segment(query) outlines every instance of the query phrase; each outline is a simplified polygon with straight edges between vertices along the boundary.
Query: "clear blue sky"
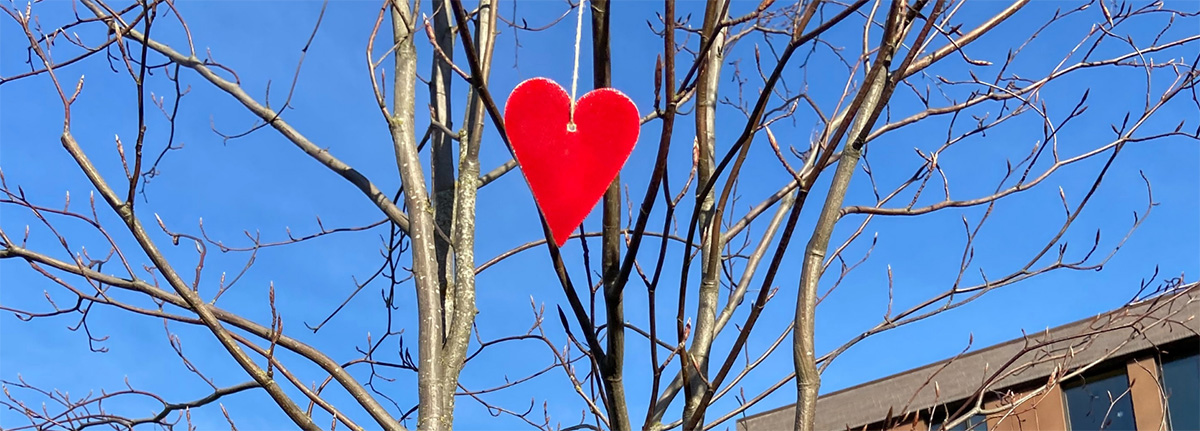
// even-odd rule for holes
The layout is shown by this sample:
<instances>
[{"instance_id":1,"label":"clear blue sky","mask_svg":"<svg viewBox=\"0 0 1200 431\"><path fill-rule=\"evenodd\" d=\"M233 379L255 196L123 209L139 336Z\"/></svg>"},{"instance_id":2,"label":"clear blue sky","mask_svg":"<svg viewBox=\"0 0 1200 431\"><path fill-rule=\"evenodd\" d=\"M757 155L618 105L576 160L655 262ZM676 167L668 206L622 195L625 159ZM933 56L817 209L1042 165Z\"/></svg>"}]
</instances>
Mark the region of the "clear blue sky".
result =
<instances>
[{"instance_id":1,"label":"clear blue sky","mask_svg":"<svg viewBox=\"0 0 1200 431\"><path fill-rule=\"evenodd\" d=\"M1173 138L1128 145L1069 234L1068 259L1085 253L1098 228L1102 253L1117 245L1148 200L1139 170L1151 181L1158 207L1102 271L1056 272L993 292L964 308L869 339L839 358L823 376L822 393L844 388L952 356L963 349L972 335L975 349L1120 307L1157 266L1164 276L1200 273L1200 152L1195 141ZM230 97L185 70L182 82L192 85L180 111L175 140L185 148L168 154L137 210L152 229L155 213L173 230L196 234L200 217L209 236L245 247L247 230L271 241L317 230L316 216L328 227L365 225L383 218L358 191L268 129L225 143L209 127L237 134L256 120ZM125 381L178 403L203 396L207 386L184 368L168 344L162 321L97 305L87 322L108 353L89 353L86 335L65 329L78 323L78 314L21 323L10 312L0 316L0 378L68 392L73 397L122 389ZM266 323L266 285L274 283L286 333L346 361L384 328L379 284L369 286L318 335L304 329L303 322L318 323L376 266L383 227L260 252L254 265L218 305ZM385 191L399 186L387 131L371 96L364 51L379 2L333 1L308 54L287 119L305 135L369 177ZM817 350L823 354L877 323L887 304L887 266L895 275L895 308L903 309L945 290L954 280L962 253L964 216L974 227L983 215L982 207L912 218L878 218L846 253L853 262L866 251L874 234L880 239L870 257L818 309ZM280 104L321 4L315 1L179 2L198 49L235 70L247 91L261 100L270 81L272 107ZM82 209L92 188L59 143L62 110L50 83L43 76L0 85L0 160L7 183L39 204L58 208L69 191L73 208ZM965 283L1012 272L1043 246L1063 222L1058 187L1073 206L1084 196L1103 157L1061 170L1036 190L1001 201L981 231ZM479 275L477 324L484 340L525 332L531 323L530 298L548 307L546 330L560 345L565 343L553 309L565 301L544 251L536 248ZM1143 69L1125 68L1079 73L1049 86L1041 93L1053 120L1061 122L1088 87L1090 109L1057 137L1064 158L1112 141L1109 124L1141 109L1146 82ZM131 144L136 128L134 89L127 76L98 57L58 71L68 83L87 75L83 92L74 108L73 134L111 182L123 177L112 136ZM978 197L995 188L1007 159L1020 160L1042 136L1039 119L1029 115L953 148L942 156L955 199ZM654 60L662 45L647 26L660 2L616 1L613 8L613 82L645 113L652 109ZM516 50L512 30L502 26L490 85L500 102L520 80L543 75L569 86L574 25L571 20L545 33L521 33ZM480 191L477 255L479 263L542 235L527 187L515 171ZM913 147L929 152L945 141L947 118L890 133L870 144L868 158L884 193L909 176L919 163ZM813 197L776 285L780 288L749 344L758 353L788 324L793 314L800 254L822 197ZM515 411L548 401L552 423L577 424L582 406L559 369L526 384L485 398ZM550 364L545 346L532 342L489 351L467 365L462 383L479 390L522 375ZM1023 77L1043 77L1102 15L1093 7L1032 41L1010 70ZM0 305L48 312L44 291L65 307L74 297L18 260L0 260ZM1065 2L1034 2L1003 27L970 47L970 56L999 63L1057 8L1074 6ZM171 324L189 359L221 386L249 380L205 329ZM823 45L804 68L794 59L786 78L793 91L804 85L828 113L845 83L846 71ZM788 177L760 135L739 185L738 214L775 191ZM293 428L262 391L250 391L224 400L240 430ZM16 238L30 225L29 248L66 259L68 253L26 209L0 204L0 229ZM645 340L630 333L626 372L634 418L641 419L649 387ZM623 172L633 200L639 201L654 158L659 125L651 121ZM0 21L0 76L27 71L20 28L7 17ZM459 398L456 422L461 429L527 428L512 417L492 418L470 398ZM249 256L210 249L200 293L210 299L223 272L236 275ZM750 397L792 370L786 345L741 383ZM103 239L79 222L51 217L72 253L106 251ZM1145 130L1197 126L1197 106L1184 96L1164 108ZM796 119L772 127L782 143L805 146L817 125L815 116L802 105ZM745 40L732 55L747 80L744 97L752 100L761 84L752 66L755 43L767 59L771 50L758 38ZM679 119L671 162L675 192L690 161L691 116ZM516 13L533 25L545 23L567 10L562 1L517 2ZM717 145L723 153L742 130L742 115L728 106L720 107ZM389 372L398 381L382 386L405 410L416 402L415 373ZM415 303L410 288L401 288L397 318L415 355ZM167 236L151 230L178 270L190 275L197 256L190 243L171 248ZM660 328L673 328L676 277L668 270L660 291ZM147 261L110 211L100 207L101 218L137 266ZM626 290L627 319L645 326L646 292L635 278ZM33 7L46 29L70 20L68 2L44 2ZM1142 46L1150 44L1166 15L1118 27ZM493 131L488 132L480 154L484 171L510 158ZM1001 1L964 5L958 16L971 27L1006 5ZM147 416L158 408L152 400L128 398L107 407L130 416ZM168 131L152 104L146 152L157 155ZM829 40L853 57L862 31L852 25L832 32ZM847 204L874 204L869 184L860 169L847 197ZM164 16L153 35L184 51L181 27ZM191 413L200 430L225 427L220 410L209 406ZM579 243L572 240L563 252L577 285L585 284ZM955 79L967 79L963 60L953 56L929 71ZM1152 54L1155 61L1196 58L1200 42ZM749 412L753 413L795 402L790 383ZM1195 19L1178 20L1162 40L1184 38L1198 27ZM916 112L915 97L901 89L892 119ZM699 24L703 2L679 2L679 14ZM862 219L850 216L840 224L833 241L838 245ZM589 50L585 42L579 87L591 88ZM149 79L155 95L174 98L161 73ZM1127 46L1112 40L1095 53L1099 59L1127 51ZM324 378L315 367L294 366L306 383ZM421 76L428 77L428 42L420 35ZM738 97L729 64L721 84L730 98ZM1159 92L1172 81L1169 72L1157 71L1151 89ZM0 426L21 426L21 417L0 410ZM419 83L418 124L425 124L425 88ZM737 405L730 396L713 407L713 418ZM371 422L362 411L347 405L343 410L364 425ZM752 10L758 2L735 1L733 16ZM941 199L940 184L933 183L922 204ZM95 27L79 31L92 42L104 37ZM971 114L996 116L998 105L986 105ZM678 268L678 248L671 248L666 267ZM598 211L584 223L588 230L598 230ZM972 121L964 116L954 130L960 135ZM499 10L510 18L515 4L505 1ZM732 336L718 341L717 353L729 348ZM40 404L43 399L14 390L27 401ZM456 103L455 124L461 124L463 103ZM656 239L641 254L650 263ZM465 94L466 83L455 81L455 95ZM993 77L996 68L978 67L976 72ZM65 59L71 52L64 44L54 55ZM345 404L345 394L334 392L329 400ZM1195 2L1169 2L1174 7L1195 8ZM121 276L118 264L103 269ZM350 368L365 379L366 369ZM153 304L126 296L133 304Z\"/></svg>"}]
</instances>

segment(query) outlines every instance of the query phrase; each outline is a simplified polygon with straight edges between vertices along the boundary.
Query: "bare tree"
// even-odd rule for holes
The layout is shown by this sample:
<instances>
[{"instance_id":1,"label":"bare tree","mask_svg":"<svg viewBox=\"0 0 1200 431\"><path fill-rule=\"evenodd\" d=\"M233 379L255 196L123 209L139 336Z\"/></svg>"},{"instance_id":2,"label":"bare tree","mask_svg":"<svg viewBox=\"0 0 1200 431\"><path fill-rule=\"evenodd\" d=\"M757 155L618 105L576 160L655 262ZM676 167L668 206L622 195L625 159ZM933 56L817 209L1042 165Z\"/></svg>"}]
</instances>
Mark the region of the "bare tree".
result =
<instances>
[{"instance_id":1,"label":"bare tree","mask_svg":"<svg viewBox=\"0 0 1200 431\"><path fill-rule=\"evenodd\" d=\"M192 425L191 410L218 405L232 429L236 423L223 404L240 392L263 391L299 429L452 429L456 412L478 409L541 429L707 430L727 423L785 385L796 384L796 430L813 430L821 375L833 361L863 340L962 306L995 290L1052 272L1101 270L1155 207L1147 173L1144 198L1130 199L1135 219L1114 244L1095 237L1080 252L1067 244L1094 236L1080 218L1127 147L1200 140L1196 16L1162 1L980 4L963 0L695 2L664 1L652 15L631 17L631 2L526 2L382 1L373 20L361 20L366 68L343 79L367 81L390 138L395 172L352 167L348 147L315 139L322 125L292 122L293 98L316 87L300 74L328 11L347 5L323 4L311 23L283 101L238 75L253 65L219 63L222 52L199 47L185 16L186 5L169 0L77 0L6 6L6 56L23 47L28 70L4 72L0 85L42 84L47 98L19 103L61 107L63 149L38 154L69 158L88 179L88 203L30 193L0 173L0 248L6 272L22 266L60 287L45 303L0 305L21 320L74 318L93 350L103 351L108 337L92 332L94 310L108 308L162 323L171 350L209 392L190 401L172 401L135 385L78 398L22 380L6 381L4 407L29 421L11 429L39 429ZM572 33L577 13L586 15L593 88L649 77L648 71L614 69L614 32L645 21L644 39L662 47L652 72L653 94L632 94L644 115L641 144L654 156L647 170L627 168L602 197L599 231L581 228L560 251L543 221L544 240L505 240L506 251L485 260L477 258L479 222L501 208L480 207L480 191L501 178L519 177L516 159L483 167L480 149L512 155L501 114L506 88L490 85L493 68L510 60L496 48L501 34L512 38L515 65L526 41ZM330 225L299 234L267 225L238 239L177 223L152 180L173 174L163 163L191 163L176 131L197 121L178 112L196 88L219 93L257 121L236 134L213 120L213 140L281 139L362 193L372 223ZM383 241L375 271L340 288L346 299L300 329L277 302L276 286L237 284L261 256L357 233L372 232ZM880 237L865 235L874 220L919 218L936 214L960 214L962 222L927 236L963 235L956 270L938 293L893 309L896 282L891 269L858 278ZM476 301L476 285L485 270L507 265L523 272L552 268L562 296L533 298L528 331L495 336L487 312L513 314ZM815 345L818 304L833 294L886 297L887 309L869 329L824 353ZM1058 184L1062 207L1041 205L1024 211L1064 215L1041 233L983 230L1002 202ZM107 104L135 107L121 125L80 124L79 98L93 91L83 72L131 81L132 93ZM248 379L229 385L209 376L222 366L185 354L179 328L204 328ZM1039 246L1005 250L1025 263L996 271L974 261L983 234L1035 236ZM504 383L476 382L463 374L482 355L537 355L545 362L530 369L481 368ZM366 341L349 353L316 347L327 323L353 324ZM1111 86L1144 87L1144 102L1089 112L1089 96ZM982 396L1015 367L1071 358L1050 353L1032 359L1013 358L947 424L983 411ZM149 416L107 408L122 398L152 399L163 407ZM226 293L267 299L255 312L217 303ZM962 146L1012 139L988 161L988 151L964 161ZM531 384L546 394L540 403L493 397ZM507 262L531 249L545 249L550 261L516 268ZM764 366L790 336L792 370ZM1118 327L1182 324L1147 312ZM582 413L579 418L551 418L549 403ZM1052 348L1073 340L1039 340L1021 354ZM1102 142L1075 130L1101 127L1113 133ZM1059 380L1079 373L1091 365L1064 363ZM975 175L952 193L950 178L965 171ZM110 148L89 138L101 132L118 135ZM917 157L902 158L894 146L914 145ZM776 382L746 392L748 377ZM375 142L356 142L368 154L382 154ZM774 339L768 346L751 346L751 334ZM361 291L379 291L381 300L356 300ZM522 193L503 200L534 208ZM43 142L4 142L9 146L52 147ZM236 13L239 3L204 3ZM665 298L658 295L662 283L678 283ZM228 27L250 40L257 29ZM867 153L876 147L884 161L872 164ZM796 298L794 312L774 298ZM417 338L414 357L403 335ZM599 271L590 254L598 242ZM542 21L526 18L532 6Z\"/></svg>"}]
</instances>

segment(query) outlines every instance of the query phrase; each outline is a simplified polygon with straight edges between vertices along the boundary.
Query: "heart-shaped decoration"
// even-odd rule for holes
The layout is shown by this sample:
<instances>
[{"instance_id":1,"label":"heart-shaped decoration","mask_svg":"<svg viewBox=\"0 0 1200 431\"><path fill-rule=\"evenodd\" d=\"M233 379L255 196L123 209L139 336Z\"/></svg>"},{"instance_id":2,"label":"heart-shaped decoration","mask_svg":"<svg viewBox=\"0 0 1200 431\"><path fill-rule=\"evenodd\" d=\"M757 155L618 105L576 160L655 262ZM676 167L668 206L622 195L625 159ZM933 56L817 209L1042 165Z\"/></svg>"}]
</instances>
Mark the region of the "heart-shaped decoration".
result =
<instances>
[{"instance_id":1,"label":"heart-shaped decoration","mask_svg":"<svg viewBox=\"0 0 1200 431\"><path fill-rule=\"evenodd\" d=\"M511 93L505 107L505 125L511 145L536 201L543 213L556 243L561 247L573 231L587 216L628 159L637 140L640 128L640 119L635 105L626 95L612 88L597 89L582 96L575 105L574 130L570 128L571 114L570 98L564 89L555 82L545 78L533 78L520 83Z\"/></svg>"}]
</instances>

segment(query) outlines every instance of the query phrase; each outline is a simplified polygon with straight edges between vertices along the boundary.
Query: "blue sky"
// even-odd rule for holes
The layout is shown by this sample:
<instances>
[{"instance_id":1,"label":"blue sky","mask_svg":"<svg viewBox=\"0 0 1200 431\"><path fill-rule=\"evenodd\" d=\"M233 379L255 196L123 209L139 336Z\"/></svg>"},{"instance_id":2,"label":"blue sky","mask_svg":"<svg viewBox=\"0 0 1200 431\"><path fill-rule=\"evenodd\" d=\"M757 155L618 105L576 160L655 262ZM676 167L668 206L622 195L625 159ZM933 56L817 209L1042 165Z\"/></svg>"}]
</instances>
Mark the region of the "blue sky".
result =
<instances>
[{"instance_id":1,"label":"blue sky","mask_svg":"<svg viewBox=\"0 0 1200 431\"><path fill-rule=\"evenodd\" d=\"M1099 228L1101 253L1116 247L1148 200L1139 170L1152 184L1157 207L1102 271L1055 272L989 293L970 305L863 341L833 363L823 377L822 392L833 391L952 356L973 336L975 349L1121 306L1157 267L1163 276L1200 273L1200 174L1196 141L1172 138L1128 145L1068 235L1068 258L1083 255ZM195 234L201 217L208 236L245 247L243 231L260 232L266 241L318 230L316 216L328 227L366 225L383 218L358 191L269 129L224 143L209 127L237 134L256 120L232 99L193 74L183 72L190 91L183 99L175 138L185 149L168 153L137 211L151 228L156 213L170 229ZM186 370L170 348L162 321L97 306L86 322L108 352L90 353L86 335L66 329L78 323L78 314L21 322L10 313L0 316L0 378L68 392L74 396L122 389L125 381L176 402L202 397L207 385ZM369 285L333 322L314 335L301 322L318 323L353 290L352 276L363 279L378 266L381 228L261 251L245 276L218 303L265 324L267 285L274 284L286 333L346 361L383 329L382 284ZM371 97L364 50L379 3L334 0L308 53L287 120L313 141L368 176L385 191L399 186L386 126ZM817 351L825 353L877 323L887 306L887 267L894 271L896 309L907 308L943 291L954 282L962 253L964 216L973 228L983 215L983 207L910 218L876 218L846 255L856 261L879 235L869 258L818 308ZM281 102L321 3L314 1L179 2L198 49L237 71L244 89L261 100L270 81L272 107ZM82 209L92 188L59 143L62 111L49 81L40 76L0 85L0 161L7 184L39 204L58 208L69 191L73 208ZM1085 194L1106 156L1064 168L1034 190L1000 201L981 231L964 283L1014 271L1045 245L1064 220L1058 188L1074 206ZM1050 85L1040 93L1053 120L1061 121L1089 88L1089 111L1060 132L1058 146L1065 157L1111 142L1110 124L1143 107L1146 79L1143 69L1127 68L1080 72ZM478 326L483 340L525 332L531 324L530 298L548 309L546 332L560 345L565 342L553 308L566 302L543 250L535 248L478 276ZM112 136L130 143L136 133L135 94L127 75L98 57L58 71L67 83L86 75L84 90L74 108L73 134L111 182L123 177ZM1042 137L1041 121L1030 114L967 141L941 155L956 200L989 194L1003 173L1005 159L1021 159ZM662 46L646 24L661 6L659 2L615 1L613 12L613 83L645 113L652 109L654 61ZM520 33L518 50L511 28L501 26L490 85L502 104L508 90L524 79L541 75L570 85L573 20L542 33ZM479 263L542 235L526 183L514 171L480 191L477 255ZM939 118L885 135L869 145L867 156L884 193L911 175L919 162L913 147L929 152L945 141L949 119ZM81 222L50 218L69 242L66 250L26 209L0 204L0 229L16 238L30 225L29 248L62 258L86 248L94 254L107 250L102 238ZM776 285L780 288L748 345L754 354L767 347L792 318L800 254L822 198L811 199ZM576 425L582 408L560 369L485 399L517 411L547 401L552 424ZM1024 77L1039 77L1051 70L1102 16L1094 7L1068 19L1029 44L1009 70ZM462 382L473 390L494 386L550 364L544 345L528 342L486 352L466 366ZM0 259L0 305L29 310L49 311L43 291L63 306L74 297L21 261ZM823 44L804 67L795 60L785 76L791 89L806 88L828 113L845 84L846 72ZM969 47L969 55L999 63L1056 9L1075 3L1034 2L998 31ZM740 214L776 190L788 178L761 135L752 148L733 208ZM189 358L221 386L249 380L204 329L171 324ZM241 430L292 428L263 393L251 390L224 401ZM639 202L655 156L659 124L650 122L622 174L633 200ZM645 340L630 333L626 372L634 418L641 421L649 387ZM0 77L27 70L20 28L7 18L0 21ZM250 256L209 248L200 294L211 299L223 272L233 276ZM511 429L528 427L512 417L493 418L470 398L459 398L456 420L461 429ZM741 383L750 396L792 371L786 345ZM567 9L563 1L501 2L500 13L544 24ZM679 249L672 247L660 293L660 328L672 333ZM679 118L670 163L675 193L689 164L692 117ZM802 106L795 119L772 127L782 143L804 146L818 125L816 117ZM744 97L752 100L761 84L753 67L753 47L771 53L762 38L748 38L732 54L746 80ZM1196 128L1197 106L1184 96L1163 108L1145 130L1171 129L1181 120ZM723 153L742 130L743 116L730 106L721 106L717 147ZM101 219L136 266L148 262L110 211L98 207ZM414 373L388 372L397 381L382 386L405 410L416 401ZM405 346L415 346L415 311L411 287L400 288L396 327L408 328ZM151 230L177 269L189 275L197 260L191 243L171 248L168 236ZM1119 29L1144 47L1160 29L1166 15L1125 23ZM644 288L635 278L626 290L627 319L644 327L647 307ZM510 158L489 124L480 157L485 172ZM48 1L33 7L47 29L70 21L69 3ZM1003 2L976 2L958 12L969 28L1004 7ZM169 129L151 104L147 153L161 151ZM129 397L108 406L131 416L146 416L158 408L152 400ZM854 56L862 30L852 25L832 31L828 40ZM871 187L860 169L846 198L849 205L873 205ZM187 44L177 23L163 17L153 34L183 51ZM967 79L965 63L954 55L929 70L950 79ZM571 241L563 254L578 286L585 279L579 242ZM219 408L195 410L192 417L201 430L226 426ZM1200 43L1195 42L1150 55L1158 61L1196 58ZM752 413L795 402L790 383L753 409ZM912 93L901 89L893 105L893 120L918 109ZM1177 21L1164 40L1186 37L1198 24L1193 18ZM687 0L677 13L698 25L704 3ZM173 92L160 71L148 87L172 104ZM833 244L840 244L862 219L852 215L838 225ZM1129 46L1110 40L1093 55L1101 59L1125 52ZM581 56L580 89L590 87L587 43ZM1155 71L1151 89L1160 92L1172 81L1169 71ZM456 125L461 122L466 83L456 81ZM429 45L419 38L420 74L428 77ZM733 65L726 66L721 85L736 100ZM316 367L294 366L304 382L323 379ZM418 83L418 124L425 122L425 87ZM714 405L712 418L736 406L731 396ZM0 410L0 425L20 426L21 417ZM730 14L747 13L758 2L735 1ZM920 204L940 200L940 184L935 182ZM656 239L643 247L642 262L653 262ZM103 30L82 28L80 34L92 41L103 38ZM999 105L986 105L970 113L995 117ZM362 424L371 422L361 410L342 408ZM733 342L728 335L715 344L721 355ZM584 223L588 230L599 229L598 211ZM953 129L955 136L969 129L965 116ZM832 286L837 270L829 271L821 289ZM976 67L982 76L994 76L996 67ZM1171 6L1195 9L1195 2L1169 2ZM60 60L72 52L65 45L54 52ZM347 402L344 393L332 392L331 402ZM151 302L126 295L124 299L147 307ZM765 219L750 231L757 242ZM26 402L44 401L25 391ZM103 270L121 275L118 264Z\"/></svg>"}]
</instances>

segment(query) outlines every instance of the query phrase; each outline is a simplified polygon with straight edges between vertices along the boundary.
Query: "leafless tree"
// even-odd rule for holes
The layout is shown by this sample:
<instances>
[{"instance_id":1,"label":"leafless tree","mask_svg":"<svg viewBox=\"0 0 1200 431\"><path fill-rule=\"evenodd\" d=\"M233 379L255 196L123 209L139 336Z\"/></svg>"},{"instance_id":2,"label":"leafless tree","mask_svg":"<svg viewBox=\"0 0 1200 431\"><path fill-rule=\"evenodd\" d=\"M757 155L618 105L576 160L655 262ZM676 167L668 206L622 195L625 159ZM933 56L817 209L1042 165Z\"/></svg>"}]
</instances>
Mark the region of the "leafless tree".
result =
<instances>
[{"instance_id":1,"label":"leafless tree","mask_svg":"<svg viewBox=\"0 0 1200 431\"><path fill-rule=\"evenodd\" d=\"M508 252L477 260L477 216L494 209L476 206L481 189L518 168L516 161L481 167L480 148L511 152L501 111L505 89L488 85L493 68L510 60L494 48L501 33L518 41L572 32L575 12L588 15L593 87L613 87L614 76L650 75L645 71L613 70L612 22L631 4L607 0L523 3L488 0L384 1L366 27L365 70L344 79L368 80L391 141L395 175L355 169L338 146L309 137L322 126L289 122L294 96L313 87L300 78L304 63L332 3L315 16L283 101L238 76L252 65L222 63L196 43L181 5L172 0L76 0L4 5L7 56L23 45L29 69L0 76L0 86L37 82L49 89L45 100L3 102L61 107L60 143L92 189L86 203L26 192L0 174L0 200L7 217L0 231L0 258L7 272L23 266L62 288L42 304L3 304L20 319L73 318L93 350L104 350L106 337L91 330L93 310L109 308L159 321L177 357L210 391L191 401L169 400L133 385L76 398L23 380L6 381L4 406L29 420L11 429L191 427L191 411L248 391L263 391L300 429L452 429L458 401L544 429L705 430L722 426L790 382L796 388L796 430L812 430L821 375L834 360L865 339L970 303L986 293L1052 272L1100 270L1143 222L1155 204L1147 174L1133 222L1115 244L1101 243L1099 234L1080 251L1067 249L1084 213L1125 148L1170 140L1200 141L1194 118L1199 111L1195 12L1161 1L1094 1L1032 5L1026 0L981 9L964 0L693 2L664 1L645 21L647 40L663 47L653 70L653 106L643 106L641 146L655 149L650 171L626 171L603 194L600 231L580 229L563 249L583 256L583 265L568 264L543 223L545 240L505 242ZM212 124L219 141L272 134L349 183L372 205L372 223L318 228L302 235L270 225L236 240L174 223L146 192L152 180L172 173L161 162L188 163L175 129L193 121L178 114L194 87L222 93L258 121L238 134ZM367 231L382 237L379 264L367 278L354 278L344 301L303 331L277 304L275 285L233 288L261 254ZM840 287L870 258L879 237L866 234L872 221L959 213L963 222L927 236L963 235L958 269L936 295L893 309L894 273L872 274L875 286ZM1037 248L1009 250L1026 263L988 273L974 261L978 241L998 206L1032 190L1052 189L1068 171L1082 188L1059 187L1063 216ZM529 330L493 338L475 291L481 273L531 249L544 249L550 260L527 270L552 268L562 295L532 299ZM112 146L83 140L79 119L90 114L73 110L93 69L132 81L132 97L107 103L136 106L134 137L118 134ZM886 291L887 309L873 327L826 353L815 348L817 305L832 295L872 295ZM203 328L217 341L249 379L227 386L208 375L219 367L184 353L180 327ZM488 370L505 378L502 384L472 382L462 372L482 354L536 354L545 361L531 370ZM349 318L367 342L348 355L313 347L325 324ZM1087 112L1089 95L1113 86L1144 86L1144 103L1120 106L1120 114ZM125 397L152 399L163 407L149 416L113 411L104 404ZM1003 164L998 176L952 193L950 175ZM1016 136L994 159L960 157L963 145ZM489 397L535 381L549 392L541 403ZM231 291L267 299L255 313L217 303ZM793 370L761 366L790 338ZM1076 129L1101 127L1113 133L1105 141L1066 142ZM548 402L582 410L581 419L551 419ZM350 303L363 290L383 292L369 312ZM958 418L982 411L982 394L994 389L987 381ZM744 383L752 373L777 381L748 394ZM522 13L531 6L558 18L532 23ZM900 159L887 146L914 145L917 158ZM778 334L770 345L751 348L750 334ZM870 163L867 150L884 146L886 161ZM62 234L64 223L88 228L89 235ZM679 284L665 298L657 295L663 282ZM245 6L231 2L204 5L233 11ZM8 146L52 147L43 142L4 142ZM1056 214L1061 209L1042 205L1025 211ZM404 334L417 339L415 357L404 343ZM19 226L7 215L19 213L33 223ZM599 238L599 270L589 256ZM794 311L772 299L796 298ZM123 173L108 169L107 159L119 160ZM254 28L227 28L255 39ZM533 201L520 196L504 199L533 207ZM1087 368L1073 363L1058 378ZM742 175L767 165L777 172ZM1037 361L1065 359L1048 353Z\"/></svg>"}]
</instances>

